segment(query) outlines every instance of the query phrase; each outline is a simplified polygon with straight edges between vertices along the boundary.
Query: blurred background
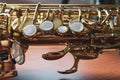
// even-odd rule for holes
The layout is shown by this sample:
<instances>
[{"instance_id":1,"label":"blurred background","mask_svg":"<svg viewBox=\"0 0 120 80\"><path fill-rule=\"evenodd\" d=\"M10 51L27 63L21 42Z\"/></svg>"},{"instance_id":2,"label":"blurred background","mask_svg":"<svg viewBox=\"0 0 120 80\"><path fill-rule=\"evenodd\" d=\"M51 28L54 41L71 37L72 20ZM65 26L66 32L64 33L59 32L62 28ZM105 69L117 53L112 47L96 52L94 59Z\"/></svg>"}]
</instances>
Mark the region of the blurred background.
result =
<instances>
[{"instance_id":1,"label":"blurred background","mask_svg":"<svg viewBox=\"0 0 120 80\"><path fill-rule=\"evenodd\" d=\"M62 2L62 0L0 0L1 2L12 3L24 3L22 4L27 3L36 3L37 4L39 2L46 4L58 4ZM69 0L69 3L76 4L93 4L94 2L94 0Z\"/></svg>"},{"instance_id":2,"label":"blurred background","mask_svg":"<svg viewBox=\"0 0 120 80\"><path fill-rule=\"evenodd\" d=\"M26 54L26 60L24 64L22 65L18 65L16 66L18 71L18 76L14 78L8 79L9 80L120 80L120 54L117 53L119 52L115 50L111 51L104 52L104 53L99 55L99 58L92 60L80 60L77 72L72 74L60 74L56 72L59 71L63 71L68 69L72 67L73 63L73 58L71 54L69 53L62 58L58 60L51 61L45 60L41 57L42 55L48 52L58 51L64 49L65 46L61 45L40 45L38 46L30 46L29 49Z\"/></svg>"},{"instance_id":3,"label":"blurred background","mask_svg":"<svg viewBox=\"0 0 120 80\"><path fill-rule=\"evenodd\" d=\"M53 61L48 61L41 58L42 54L44 54L48 52L58 51L64 48L66 46L60 45L40 45L38 46L30 46L29 49L26 54L26 60L25 64L21 65L16 65L18 72L18 76L14 78L8 79L9 80L120 80L120 56L116 50L104 52L104 53L99 55L99 58L98 58L94 60L81 60L79 63L79 65L78 72L77 72L73 74L69 74L65 75L57 73L58 70L65 70L70 68L73 64L73 59L71 55L72 54L68 54L63 58L59 60ZM51 4L68 3L61 0L0 0L0 2L4 2L12 4L17 4L15 3L22 4L38 4L36 3L41 2L44 4ZM98 4L96 5L103 4L119 4L120 2L120 0L69 0L68 4Z\"/></svg>"},{"instance_id":4,"label":"blurred background","mask_svg":"<svg viewBox=\"0 0 120 80\"><path fill-rule=\"evenodd\" d=\"M25 3L36 4L39 2L46 4L58 4L63 2L63 1L67 2L65 1L70 1L67 3L72 4L119 4L120 2L120 0L0 0L0 2L4 2L12 4L12 3L16 3L14 4L18 3L27 4Z\"/></svg>"}]
</instances>

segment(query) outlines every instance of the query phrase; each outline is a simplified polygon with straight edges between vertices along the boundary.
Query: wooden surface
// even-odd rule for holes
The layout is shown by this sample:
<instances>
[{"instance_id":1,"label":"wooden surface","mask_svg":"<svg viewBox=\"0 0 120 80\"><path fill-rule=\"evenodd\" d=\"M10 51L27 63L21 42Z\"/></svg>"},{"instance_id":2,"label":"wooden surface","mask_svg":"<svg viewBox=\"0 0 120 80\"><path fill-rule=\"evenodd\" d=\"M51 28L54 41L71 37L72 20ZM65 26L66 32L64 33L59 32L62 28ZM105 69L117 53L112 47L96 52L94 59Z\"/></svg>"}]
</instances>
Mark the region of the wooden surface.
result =
<instances>
[{"instance_id":1,"label":"wooden surface","mask_svg":"<svg viewBox=\"0 0 120 80\"><path fill-rule=\"evenodd\" d=\"M98 56L100 57L94 60L81 60L79 63L79 67L78 72L77 72L73 74L69 74L65 75L57 73L58 70L65 70L69 68L73 65L73 59L71 54L68 54L61 59L54 61L49 61L42 59L41 55L51 51L57 51L62 49L66 46L59 46L54 45L56 46L30 46L29 49L26 54L26 61L24 65L23 65L18 66L17 64L18 75L17 77L9 79L7 80L120 80L120 56L117 51L112 51L106 52Z\"/></svg>"}]
</instances>

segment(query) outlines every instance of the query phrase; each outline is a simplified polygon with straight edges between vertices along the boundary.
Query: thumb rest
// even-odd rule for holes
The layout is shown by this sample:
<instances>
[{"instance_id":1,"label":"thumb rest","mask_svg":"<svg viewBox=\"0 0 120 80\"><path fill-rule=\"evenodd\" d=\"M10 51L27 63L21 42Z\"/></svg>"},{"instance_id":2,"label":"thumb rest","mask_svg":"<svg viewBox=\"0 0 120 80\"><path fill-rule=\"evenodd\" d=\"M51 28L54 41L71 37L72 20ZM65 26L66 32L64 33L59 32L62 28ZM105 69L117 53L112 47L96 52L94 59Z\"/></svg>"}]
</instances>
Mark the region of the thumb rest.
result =
<instances>
[{"instance_id":1,"label":"thumb rest","mask_svg":"<svg viewBox=\"0 0 120 80\"><path fill-rule=\"evenodd\" d=\"M9 55L11 56L10 59L13 60L20 65L24 63L25 59L25 55L24 54L27 50L29 46L29 45L36 44L57 44L64 43L66 44L66 48L60 51L56 52L50 52L42 55L43 58L47 60L56 60L61 58L65 56L68 52L72 54L74 58L74 64L71 69L64 71L58 71L59 73L66 74L73 73L77 71L78 65L79 60L82 59L87 60L94 59L98 58L99 54L103 52L103 49L120 49L120 6L118 5L85 5L57 4L44 4L38 3L37 5L35 4L7 4L1 3L0 6L0 40L6 40L8 41L10 45L8 46L10 49ZM4 60L0 61L4 63Z\"/></svg>"}]
</instances>

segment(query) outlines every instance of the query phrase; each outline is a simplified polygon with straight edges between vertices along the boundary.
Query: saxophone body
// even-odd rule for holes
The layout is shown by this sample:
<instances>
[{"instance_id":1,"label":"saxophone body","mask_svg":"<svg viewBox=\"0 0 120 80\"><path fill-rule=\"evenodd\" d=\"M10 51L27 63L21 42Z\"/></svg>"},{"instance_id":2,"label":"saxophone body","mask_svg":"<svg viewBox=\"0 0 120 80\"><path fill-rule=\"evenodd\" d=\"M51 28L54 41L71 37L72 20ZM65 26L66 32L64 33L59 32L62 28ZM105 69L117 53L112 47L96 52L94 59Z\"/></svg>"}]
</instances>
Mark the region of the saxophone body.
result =
<instances>
[{"instance_id":1,"label":"saxophone body","mask_svg":"<svg viewBox=\"0 0 120 80\"><path fill-rule=\"evenodd\" d=\"M103 52L105 48L106 49L120 49L120 6L118 5L83 5L63 4L44 4L38 3L37 5L35 4L9 4L1 3L0 6L0 40L7 40L9 45L8 46L8 54L7 56L3 54L1 53L1 58L3 58L3 60L1 60L1 66L3 62L4 64L4 60L8 60L8 59L12 62L17 63L20 65L24 63L25 59L25 53L30 45L37 44L35 45L42 44L46 44L50 45L55 44L60 44L62 43L66 45L66 48L60 51L56 52L50 52L42 55L43 58L47 60L55 60L59 59L63 57L69 52L73 55L74 60L74 65L69 70L63 71L58 71L59 73L66 74L72 73L76 72L78 67L78 63L80 59L87 60L95 59L98 58L99 54ZM19 49L18 54L16 54L17 49ZM7 59L2 57L6 57L5 56L7 57ZM2 48L1 51L2 52Z\"/></svg>"}]
</instances>

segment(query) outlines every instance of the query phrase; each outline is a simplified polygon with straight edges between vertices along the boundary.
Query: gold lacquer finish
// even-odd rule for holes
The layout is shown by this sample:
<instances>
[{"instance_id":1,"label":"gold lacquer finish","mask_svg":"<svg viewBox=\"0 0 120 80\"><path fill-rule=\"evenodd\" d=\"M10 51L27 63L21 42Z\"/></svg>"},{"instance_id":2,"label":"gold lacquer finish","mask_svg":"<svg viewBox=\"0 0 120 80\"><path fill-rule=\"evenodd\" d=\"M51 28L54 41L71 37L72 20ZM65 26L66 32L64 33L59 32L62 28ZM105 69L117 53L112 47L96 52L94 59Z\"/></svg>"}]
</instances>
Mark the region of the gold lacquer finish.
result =
<instances>
[{"instance_id":1,"label":"gold lacquer finish","mask_svg":"<svg viewBox=\"0 0 120 80\"><path fill-rule=\"evenodd\" d=\"M11 61L20 65L24 63L25 59L25 54L24 54L28 48L29 45L36 44L55 44L64 43L66 44L66 48L60 51L56 52L50 52L42 55L43 58L47 60L56 60L61 58L67 54L68 52L72 54L75 61L74 60L74 65L69 70L63 71L58 71L59 73L66 74L72 73L76 72L78 67L78 63L80 59L87 60L94 59L98 58L99 54L99 53L103 52L104 49L120 49L120 6L118 5L83 5L63 4L40 4L42 3L34 4L7 4L1 3L0 6L0 40L7 40L9 43L8 48L9 48L6 53L9 53L9 57L1 53L0 54L0 70L4 71L3 66L4 61L10 58L10 62ZM4 51L1 47L1 52Z\"/></svg>"}]
</instances>

